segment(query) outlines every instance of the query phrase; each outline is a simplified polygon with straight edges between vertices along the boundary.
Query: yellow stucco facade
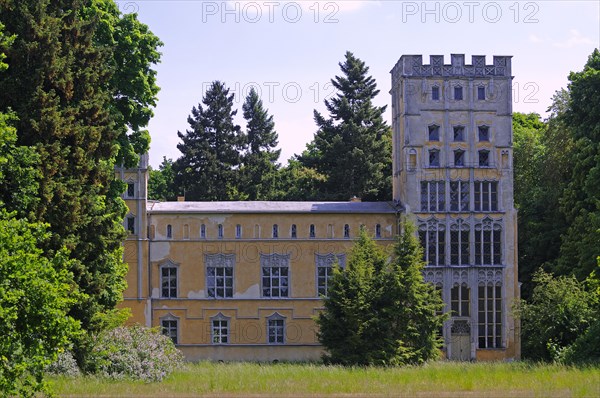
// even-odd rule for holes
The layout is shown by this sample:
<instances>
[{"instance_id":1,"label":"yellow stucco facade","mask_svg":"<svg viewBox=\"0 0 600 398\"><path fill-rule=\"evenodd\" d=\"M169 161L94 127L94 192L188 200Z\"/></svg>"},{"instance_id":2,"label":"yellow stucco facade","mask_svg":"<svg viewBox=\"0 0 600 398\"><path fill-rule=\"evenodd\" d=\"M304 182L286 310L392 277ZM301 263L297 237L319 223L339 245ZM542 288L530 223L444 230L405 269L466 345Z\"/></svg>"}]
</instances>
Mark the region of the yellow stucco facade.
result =
<instances>
[{"instance_id":1,"label":"yellow stucco facade","mask_svg":"<svg viewBox=\"0 0 600 398\"><path fill-rule=\"evenodd\" d=\"M519 296L516 217L513 201L510 57L494 57L493 65L486 65L484 57L474 56L472 65L465 64L464 56L453 54L449 65L444 65L442 56L432 56L430 64L423 64L421 56L402 56L392 71L393 202L151 202L147 200L147 156L143 156L138 169L117 169L117 176L129 185L124 197L130 211L123 223L130 233L123 246L129 269L123 305L132 309L131 322L162 328L189 360L317 360L321 354L314 317L322 308L322 295L327 293L327 281L334 263L343 264L361 225L368 229L381 246L393 244L402 218L414 221L425 252L424 278L439 289L450 317L443 326L444 357L454 360L504 360L520 357L519 325L512 315L511 306Z\"/></svg>"}]
</instances>

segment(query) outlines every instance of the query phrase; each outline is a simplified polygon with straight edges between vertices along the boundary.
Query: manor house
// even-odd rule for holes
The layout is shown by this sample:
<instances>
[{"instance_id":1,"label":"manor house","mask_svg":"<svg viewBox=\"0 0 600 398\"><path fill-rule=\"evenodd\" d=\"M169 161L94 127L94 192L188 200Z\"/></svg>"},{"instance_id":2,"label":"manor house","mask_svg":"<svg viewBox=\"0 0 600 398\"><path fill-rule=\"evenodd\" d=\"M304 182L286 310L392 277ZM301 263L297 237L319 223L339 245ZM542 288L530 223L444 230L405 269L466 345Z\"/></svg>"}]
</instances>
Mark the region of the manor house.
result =
<instances>
[{"instance_id":1,"label":"manor house","mask_svg":"<svg viewBox=\"0 0 600 398\"><path fill-rule=\"evenodd\" d=\"M440 291L450 317L443 326L444 354L452 360L495 360L520 358L519 327L511 312L512 303L518 298L516 213L513 202L511 56L494 56L490 65L484 56L473 56L469 65L462 54L452 54L448 65L442 56L432 56L426 65L420 55L403 55L392 70L393 202L273 202L155 202L147 200L148 157L143 155L138 169L117 169L117 176L128 184L124 197L130 211L124 222L129 235L124 244L126 261L129 265L128 284L123 305L132 309L134 323L161 327L189 360L315 360L323 353L317 338L314 316L321 310L334 262L342 266L361 226L367 228L380 245L392 245L402 219L413 220L423 246L426 264L423 277Z\"/></svg>"}]
</instances>

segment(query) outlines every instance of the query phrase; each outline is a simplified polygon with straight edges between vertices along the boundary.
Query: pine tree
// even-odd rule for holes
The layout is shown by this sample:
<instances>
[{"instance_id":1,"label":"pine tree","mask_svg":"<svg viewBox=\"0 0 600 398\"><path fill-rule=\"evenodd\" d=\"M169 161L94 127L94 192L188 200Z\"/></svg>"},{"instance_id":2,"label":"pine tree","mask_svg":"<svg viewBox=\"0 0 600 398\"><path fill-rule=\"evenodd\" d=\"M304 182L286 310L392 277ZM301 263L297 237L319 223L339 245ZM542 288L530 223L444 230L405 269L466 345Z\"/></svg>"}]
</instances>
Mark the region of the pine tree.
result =
<instances>
[{"instance_id":1,"label":"pine tree","mask_svg":"<svg viewBox=\"0 0 600 398\"><path fill-rule=\"evenodd\" d=\"M372 102L379 92L374 79L368 75L369 68L349 51L345 55L345 62L339 64L344 75L336 77L330 81L338 91L337 97L323 101L331 116L327 119L315 110L314 117L318 130L313 140L299 158L300 162L307 167L314 168L317 172L326 176L328 180L321 186L320 193L321 199L336 200L347 200L354 196L367 200L387 200L391 198L391 131L383 119L386 106L376 107Z\"/></svg>"},{"instance_id":2,"label":"pine tree","mask_svg":"<svg viewBox=\"0 0 600 398\"><path fill-rule=\"evenodd\" d=\"M205 108L200 104L192 109L192 114L187 118L191 128L184 134L178 131L178 135L182 142L177 146L183 155L175 161L174 168L176 175L175 180L179 193L184 193L187 200L228 200L234 198L238 191L238 171L241 159L240 152L243 148L245 139L240 130L240 126L234 124L233 119L238 110L233 110L234 94L230 94L224 83L215 80L206 92L202 102Z\"/></svg>"},{"instance_id":3,"label":"pine tree","mask_svg":"<svg viewBox=\"0 0 600 398\"><path fill-rule=\"evenodd\" d=\"M422 252L414 233L414 228L409 224L405 224L404 229L395 246L393 261L389 262L384 250L378 246L363 229L351 251L347 270L336 270L329 284L328 296L324 300L324 310L317 318L319 340L324 346L327 352L325 359L329 362L347 365L384 365L419 364L439 357L440 340L437 334L444 318L437 313L443 309L441 298L435 291L434 287L424 282L421 272L423 267Z\"/></svg>"},{"instance_id":4,"label":"pine tree","mask_svg":"<svg viewBox=\"0 0 600 398\"><path fill-rule=\"evenodd\" d=\"M253 87L243 103L243 115L246 121L247 152L243 155L242 179L239 190L250 200L264 200L273 198L277 167L277 162L282 150L275 150L278 143L278 135L274 128L273 115L269 116L267 110L263 108L263 103Z\"/></svg>"}]
</instances>

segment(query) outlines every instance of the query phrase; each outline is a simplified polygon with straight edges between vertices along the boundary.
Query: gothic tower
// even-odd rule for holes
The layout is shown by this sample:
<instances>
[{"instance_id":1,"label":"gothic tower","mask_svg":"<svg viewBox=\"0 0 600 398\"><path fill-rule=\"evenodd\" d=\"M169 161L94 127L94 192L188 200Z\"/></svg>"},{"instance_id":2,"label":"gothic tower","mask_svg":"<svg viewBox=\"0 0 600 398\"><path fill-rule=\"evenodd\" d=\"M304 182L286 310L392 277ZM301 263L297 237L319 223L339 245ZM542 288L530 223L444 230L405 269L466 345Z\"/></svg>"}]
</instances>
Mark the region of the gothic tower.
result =
<instances>
[{"instance_id":1,"label":"gothic tower","mask_svg":"<svg viewBox=\"0 0 600 398\"><path fill-rule=\"evenodd\" d=\"M520 353L519 331L511 310L514 300L518 298L516 212L513 201L511 56L494 56L492 65L487 65L485 56L473 56L471 65L467 65L463 54L452 54L450 64L444 64L444 56L430 56L430 64L423 64L422 55L403 55L392 70L393 184L394 199L402 204L408 218L416 224L426 260L425 278L438 288L451 315L442 328L447 358L462 360L518 358Z\"/></svg>"}]
</instances>

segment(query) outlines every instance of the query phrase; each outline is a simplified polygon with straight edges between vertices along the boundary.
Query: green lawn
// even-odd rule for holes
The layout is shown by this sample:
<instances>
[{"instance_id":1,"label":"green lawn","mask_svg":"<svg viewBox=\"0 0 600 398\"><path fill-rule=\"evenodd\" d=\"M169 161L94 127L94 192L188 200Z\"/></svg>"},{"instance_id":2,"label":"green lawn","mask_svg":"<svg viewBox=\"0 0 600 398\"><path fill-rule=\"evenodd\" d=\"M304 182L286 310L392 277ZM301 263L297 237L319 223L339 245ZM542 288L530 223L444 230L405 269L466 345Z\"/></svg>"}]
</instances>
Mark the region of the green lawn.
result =
<instances>
[{"instance_id":1,"label":"green lawn","mask_svg":"<svg viewBox=\"0 0 600 398\"><path fill-rule=\"evenodd\" d=\"M421 367L386 368L350 368L305 364L277 364L231 363L221 364L204 362L196 364L189 364L160 383L149 383L111 380L87 377L75 378L51 378L50 382L56 393L63 397L187 397L197 396L218 397L318 397L325 396L342 397L382 396L405 397L570 397L600 397L600 368L576 368L554 365L539 365L524 363L463 363L441 362Z\"/></svg>"}]
</instances>

